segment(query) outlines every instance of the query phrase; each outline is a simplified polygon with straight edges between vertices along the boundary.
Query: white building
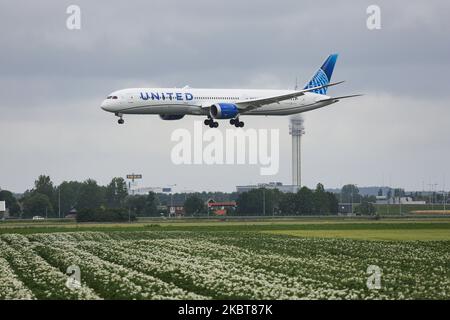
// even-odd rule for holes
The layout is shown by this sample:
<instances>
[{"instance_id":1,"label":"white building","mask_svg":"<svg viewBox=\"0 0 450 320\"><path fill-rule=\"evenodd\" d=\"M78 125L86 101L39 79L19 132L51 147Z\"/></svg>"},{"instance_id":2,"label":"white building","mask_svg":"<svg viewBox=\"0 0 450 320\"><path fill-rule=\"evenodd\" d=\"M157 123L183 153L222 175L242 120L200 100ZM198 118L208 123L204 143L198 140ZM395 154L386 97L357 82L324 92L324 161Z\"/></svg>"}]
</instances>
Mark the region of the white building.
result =
<instances>
[{"instance_id":1,"label":"white building","mask_svg":"<svg viewBox=\"0 0 450 320\"><path fill-rule=\"evenodd\" d=\"M283 183L279 182L271 182L269 183L260 183L255 185L237 186L236 187L236 191L239 193L247 192L254 189L264 188L269 189L277 189L282 192L287 193L295 193L299 190L299 186L297 185L283 185Z\"/></svg>"},{"instance_id":2,"label":"white building","mask_svg":"<svg viewBox=\"0 0 450 320\"><path fill-rule=\"evenodd\" d=\"M424 201L415 201L410 197L393 197L389 199L385 196L377 196L376 199L376 204L393 204L412 205L424 205L427 203Z\"/></svg>"},{"instance_id":3,"label":"white building","mask_svg":"<svg viewBox=\"0 0 450 320\"><path fill-rule=\"evenodd\" d=\"M5 219L7 214L6 206L6 202L4 201L0 201L0 218Z\"/></svg>"}]
</instances>

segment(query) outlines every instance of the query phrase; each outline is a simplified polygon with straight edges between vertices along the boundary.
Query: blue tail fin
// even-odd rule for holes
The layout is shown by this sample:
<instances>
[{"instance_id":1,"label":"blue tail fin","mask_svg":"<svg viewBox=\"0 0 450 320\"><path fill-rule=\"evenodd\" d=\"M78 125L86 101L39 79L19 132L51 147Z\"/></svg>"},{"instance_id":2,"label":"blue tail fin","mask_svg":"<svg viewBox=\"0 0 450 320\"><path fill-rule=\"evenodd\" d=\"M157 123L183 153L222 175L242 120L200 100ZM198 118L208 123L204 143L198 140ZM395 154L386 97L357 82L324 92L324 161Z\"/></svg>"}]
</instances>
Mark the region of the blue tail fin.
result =
<instances>
[{"instance_id":1,"label":"blue tail fin","mask_svg":"<svg viewBox=\"0 0 450 320\"><path fill-rule=\"evenodd\" d=\"M305 87L304 89L307 89L320 86L326 85L330 83L335 64L338 56L338 54L332 54L328 56L328 57L321 67L314 76ZM311 91L312 92L325 95L327 92L327 88L323 88Z\"/></svg>"}]
</instances>

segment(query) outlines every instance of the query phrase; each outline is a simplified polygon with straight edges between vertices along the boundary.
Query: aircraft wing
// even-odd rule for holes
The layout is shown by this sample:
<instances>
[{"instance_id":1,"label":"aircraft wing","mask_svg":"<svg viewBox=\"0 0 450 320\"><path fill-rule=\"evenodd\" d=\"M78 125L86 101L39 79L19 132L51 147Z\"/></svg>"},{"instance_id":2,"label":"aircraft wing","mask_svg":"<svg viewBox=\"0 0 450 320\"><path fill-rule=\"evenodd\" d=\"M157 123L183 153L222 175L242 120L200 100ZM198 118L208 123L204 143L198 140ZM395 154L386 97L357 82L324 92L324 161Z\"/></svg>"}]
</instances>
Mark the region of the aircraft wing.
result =
<instances>
[{"instance_id":1,"label":"aircraft wing","mask_svg":"<svg viewBox=\"0 0 450 320\"><path fill-rule=\"evenodd\" d=\"M248 111L256 109L262 106L274 103L278 103L281 101L288 100L296 97L301 96L308 92L320 89L337 85L342 83L345 81L339 81L341 82L332 83L324 85L306 89L297 91L287 94L268 97L241 101L235 103L236 106L243 111Z\"/></svg>"}]
</instances>

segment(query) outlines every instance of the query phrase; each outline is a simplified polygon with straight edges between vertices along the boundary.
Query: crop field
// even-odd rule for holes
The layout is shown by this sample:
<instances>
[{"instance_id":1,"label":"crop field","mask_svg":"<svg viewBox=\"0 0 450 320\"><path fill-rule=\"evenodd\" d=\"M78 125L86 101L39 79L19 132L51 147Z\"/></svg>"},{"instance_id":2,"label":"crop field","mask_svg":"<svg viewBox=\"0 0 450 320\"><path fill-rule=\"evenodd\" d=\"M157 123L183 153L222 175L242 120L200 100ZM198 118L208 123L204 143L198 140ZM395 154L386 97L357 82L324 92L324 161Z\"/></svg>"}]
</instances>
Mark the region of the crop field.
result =
<instances>
[{"instance_id":1,"label":"crop field","mask_svg":"<svg viewBox=\"0 0 450 320\"><path fill-rule=\"evenodd\" d=\"M228 224L144 225L115 226L107 227L92 226L75 230L69 228L63 232L59 229L20 229L8 228L0 233L0 299L382 299L450 299L450 222L442 221L438 223L344 223L250 224ZM379 289L368 289L367 281L371 274L366 271L371 264L381 269ZM68 286L67 270L70 265L79 268L79 286ZM365 230L369 236L364 239Z\"/></svg>"}]
</instances>

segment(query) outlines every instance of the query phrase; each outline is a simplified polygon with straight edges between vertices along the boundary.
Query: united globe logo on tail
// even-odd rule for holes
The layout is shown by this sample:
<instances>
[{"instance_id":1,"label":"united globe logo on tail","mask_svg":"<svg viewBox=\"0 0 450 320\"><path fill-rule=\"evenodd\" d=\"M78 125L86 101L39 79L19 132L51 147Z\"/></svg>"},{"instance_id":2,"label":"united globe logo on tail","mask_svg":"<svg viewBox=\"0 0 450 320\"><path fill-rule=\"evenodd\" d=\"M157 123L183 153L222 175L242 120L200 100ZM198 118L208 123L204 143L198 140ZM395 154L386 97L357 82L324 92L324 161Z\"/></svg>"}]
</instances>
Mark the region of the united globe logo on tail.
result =
<instances>
[{"instance_id":1,"label":"united globe logo on tail","mask_svg":"<svg viewBox=\"0 0 450 320\"><path fill-rule=\"evenodd\" d=\"M324 86L330 83L332 74L339 54L331 54L324 63L311 80L305 87L304 89L308 89L317 87ZM327 86L319 89L314 90L310 91L319 94L326 95L327 91Z\"/></svg>"}]
</instances>

